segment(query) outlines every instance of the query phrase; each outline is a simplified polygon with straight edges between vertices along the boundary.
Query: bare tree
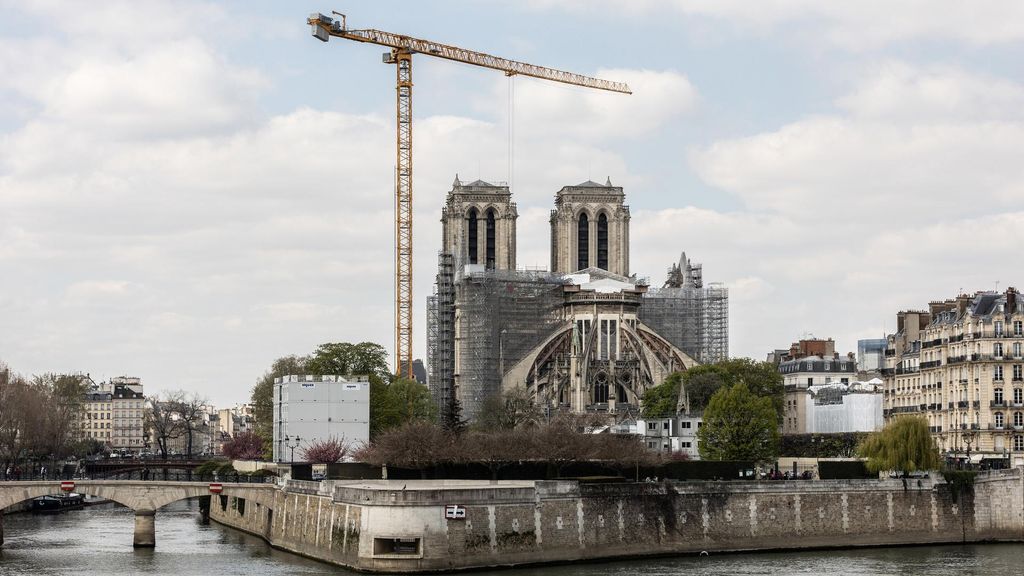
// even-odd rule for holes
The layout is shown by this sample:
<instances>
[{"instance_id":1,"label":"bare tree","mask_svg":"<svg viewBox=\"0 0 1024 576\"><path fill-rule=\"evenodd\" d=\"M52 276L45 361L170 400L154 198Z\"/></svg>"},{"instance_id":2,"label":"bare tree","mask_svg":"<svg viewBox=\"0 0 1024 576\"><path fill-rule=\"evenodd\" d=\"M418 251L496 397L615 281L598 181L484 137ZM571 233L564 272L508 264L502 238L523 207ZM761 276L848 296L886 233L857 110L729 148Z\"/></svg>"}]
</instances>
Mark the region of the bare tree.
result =
<instances>
[{"instance_id":1,"label":"bare tree","mask_svg":"<svg viewBox=\"0 0 1024 576\"><path fill-rule=\"evenodd\" d=\"M541 422L542 416L540 409L534 402L526 388L522 386L504 391L501 395L490 398L483 405L476 424L479 429L488 431L501 429L510 430L525 426L535 425Z\"/></svg>"},{"instance_id":2,"label":"bare tree","mask_svg":"<svg viewBox=\"0 0 1024 576\"><path fill-rule=\"evenodd\" d=\"M179 399L176 403L175 410L178 414L180 420L182 432L186 435L186 457L191 458L193 453L194 435L206 424L204 416L207 399L200 396L196 393L188 394L183 391L175 393Z\"/></svg>"},{"instance_id":3,"label":"bare tree","mask_svg":"<svg viewBox=\"0 0 1024 576\"><path fill-rule=\"evenodd\" d=\"M182 402L181 392L173 392L161 397L160 393L147 398L148 408L146 412L146 427L155 441L163 459L166 460L168 456L168 444L170 440L180 437L182 430L181 420L176 411Z\"/></svg>"},{"instance_id":4,"label":"bare tree","mask_svg":"<svg viewBox=\"0 0 1024 576\"><path fill-rule=\"evenodd\" d=\"M413 421L383 433L371 444L362 448L354 455L357 460L376 465L394 465L400 467L420 470L424 476L427 468L440 464L452 462L456 453L453 436L432 423L421 421Z\"/></svg>"}]
</instances>

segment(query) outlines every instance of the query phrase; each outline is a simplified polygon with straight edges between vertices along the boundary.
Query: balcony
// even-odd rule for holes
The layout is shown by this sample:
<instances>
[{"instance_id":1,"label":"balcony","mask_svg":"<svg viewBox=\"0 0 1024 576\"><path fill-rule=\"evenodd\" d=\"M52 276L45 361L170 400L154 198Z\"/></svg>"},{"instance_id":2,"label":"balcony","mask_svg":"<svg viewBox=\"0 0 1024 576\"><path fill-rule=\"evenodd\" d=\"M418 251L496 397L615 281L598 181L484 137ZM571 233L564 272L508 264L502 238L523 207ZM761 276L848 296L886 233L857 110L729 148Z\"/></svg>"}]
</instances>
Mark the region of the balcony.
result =
<instances>
[{"instance_id":1,"label":"balcony","mask_svg":"<svg viewBox=\"0 0 1024 576\"><path fill-rule=\"evenodd\" d=\"M949 357L947 360L947 364L951 365L961 363L965 361L967 357L963 356L956 356L954 357Z\"/></svg>"},{"instance_id":2,"label":"balcony","mask_svg":"<svg viewBox=\"0 0 1024 576\"><path fill-rule=\"evenodd\" d=\"M897 367L895 370L895 374L899 375L906 374L911 374L916 373L920 370L916 367Z\"/></svg>"},{"instance_id":3,"label":"balcony","mask_svg":"<svg viewBox=\"0 0 1024 576\"><path fill-rule=\"evenodd\" d=\"M942 426L929 426L929 431L933 433L941 433L942 431Z\"/></svg>"},{"instance_id":4,"label":"balcony","mask_svg":"<svg viewBox=\"0 0 1024 576\"><path fill-rule=\"evenodd\" d=\"M975 409L979 409L980 407L981 402L977 400L975 400L974 402L973 400L972 407Z\"/></svg>"},{"instance_id":5,"label":"balcony","mask_svg":"<svg viewBox=\"0 0 1024 576\"><path fill-rule=\"evenodd\" d=\"M1007 404L1005 400L994 400L990 401L990 407L993 408L998 408L996 407L1002 408L1007 406Z\"/></svg>"},{"instance_id":6,"label":"balcony","mask_svg":"<svg viewBox=\"0 0 1024 576\"><path fill-rule=\"evenodd\" d=\"M891 368L885 368L881 369L881 375L884 376L892 376L895 372L895 370Z\"/></svg>"},{"instance_id":7,"label":"balcony","mask_svg":"<svg viewBox=\"0 0 1024 576\"><path fill-rule=\"evenodd\" d=\"M937 360L933 361L920 362L920 369L922 370L929 369L941 366L941 360Z\"/></svg>"},{"instance_id":8,"label":"balcony","mask_svg":"<svg viewBox=\"0 0 1024 576\"><path fill-rule=\"evenodd\" d=\"M980 428L979 424L973 423L971 424L970 425L970 430L979 430Z\"/></svg>"},{"instance_id":9,"label":"balcony","mask_svg":"<svg viewBox=\"0 0 1024 576\"><path fill-rule=\"evenodd\" d=\"M966 409L970 406L968 401L958 401L957 403L957 407L961 409Z\"/></svg>"}]
</instances>

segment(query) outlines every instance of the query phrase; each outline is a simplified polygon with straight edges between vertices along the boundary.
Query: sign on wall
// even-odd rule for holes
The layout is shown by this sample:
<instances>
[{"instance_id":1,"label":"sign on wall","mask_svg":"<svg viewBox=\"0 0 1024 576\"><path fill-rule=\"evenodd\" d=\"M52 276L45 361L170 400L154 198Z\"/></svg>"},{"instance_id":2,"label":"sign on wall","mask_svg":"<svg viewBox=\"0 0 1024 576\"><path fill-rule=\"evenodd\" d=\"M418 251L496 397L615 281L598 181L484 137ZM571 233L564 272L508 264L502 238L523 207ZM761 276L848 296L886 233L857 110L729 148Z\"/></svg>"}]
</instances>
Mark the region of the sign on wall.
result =
<instances>
[{"instance_id":1,"label":"sign on wall","mask_svg":"<svg viewBox=\"0 0 1024 576\"><path fill-rule=\"evenodd\" d=\"M466 510L464 506L454 505L445 505L445 519L466 519Z\"/></svg>"}]
</instances>

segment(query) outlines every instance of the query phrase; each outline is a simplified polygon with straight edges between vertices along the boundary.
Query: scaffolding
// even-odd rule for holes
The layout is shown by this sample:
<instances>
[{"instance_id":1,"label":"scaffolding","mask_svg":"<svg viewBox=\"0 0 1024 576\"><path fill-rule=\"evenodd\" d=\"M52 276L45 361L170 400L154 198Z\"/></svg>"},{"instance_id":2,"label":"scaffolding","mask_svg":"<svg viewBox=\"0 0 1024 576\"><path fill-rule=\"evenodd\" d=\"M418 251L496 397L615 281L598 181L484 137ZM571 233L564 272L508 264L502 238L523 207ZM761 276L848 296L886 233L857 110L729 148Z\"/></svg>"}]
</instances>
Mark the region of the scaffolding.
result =
<instances>
[{"instance_id":1,"label":"scaffolding","mask_svg":"<svg viewBox=\"0 0 1024 576\"><path fill-rule=\"evenodd\" d=\"M433 294L427 298L427 351L429 370L428 386L440 414L446 408L454 391L455 327L455 299L453 257L450 253L440 252L438 256L438 271Z\"/></svg>"},{"instance_id":2,"label":"scaffolding","mask_svg":"<svg viewBox=\"0 0 1024 576\"><path fill-rule=\"evenodd\" d=\"M644 296L638 315L640 320L692 358L701 363L711 363L726 359L728 355L728 289L719 283L711 283L708 288L689 287L650 289Z\"/></svg>"},{"instance_id":3,"label":"scaffolding","mask_svg":"<svg viewBox=\"0 0 1024 576\"><path fill-rule=\"evenodd\" d=\"M562 322L563 297L561 276L544 271L474 270L457 279L455 287L457 313L455 318L457 347L455 382L465 418L472 420L478 416L488 399L500 396L503 376L557 328Z\"/></svg>"}]
</instances>

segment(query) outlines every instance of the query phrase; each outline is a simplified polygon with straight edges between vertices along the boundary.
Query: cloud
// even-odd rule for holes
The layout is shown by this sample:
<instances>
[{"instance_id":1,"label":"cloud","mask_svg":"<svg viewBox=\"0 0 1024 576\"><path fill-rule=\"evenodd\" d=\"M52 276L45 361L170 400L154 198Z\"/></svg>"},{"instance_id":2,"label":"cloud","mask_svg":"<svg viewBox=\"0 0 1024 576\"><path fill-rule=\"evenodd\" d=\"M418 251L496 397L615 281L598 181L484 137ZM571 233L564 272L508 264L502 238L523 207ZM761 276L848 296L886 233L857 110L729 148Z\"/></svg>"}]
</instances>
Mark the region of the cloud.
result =
<instances>
[{"instance_id":1,"label":"cloud","mask_svg":"<svg viewBox=\"0 0 1024 576\"><path fill-rule=\"evenodd\" d=\"M1024 87L1004 80L988 78L953 69L917 69L905 64L882 65L855 90L837 100L837 106L848 114L810 116L769 132L719 142L690 152L691 165L704 181L738 196L750 209L786 213L803 222L828 221L841 214L839 231L867 222L883 227L900 225L911 212L917 218L934 219L976 215L1016 206L1024 196L1024 170L1014 154L1024 143Z\"/></svg>"},{"instance_id":2,"label":"cloud","mask_svg":"<svg viewBox=\"0 0 1024 576\"><path fill-rule=\"evenodd\" d=\"M766 0L758 2L734 0L530 0L527 5L536 10L568 10L589 14L604 14L617 18L663 18L666 10L673 10L680 15L711 18L727 22L744 29L763 32L788 30L786 25L795 24L801 26L802 34L820 35L834 45L852 51L862 51L880 48L888 44L918 40L946 39L974 46L986 46L1018 42L1024 38L1024 6L995 0L961 2L956 0L887 2L880 0L866 0L858 2L820 2L812 0Z\"/></svg>"}]
</instances>

